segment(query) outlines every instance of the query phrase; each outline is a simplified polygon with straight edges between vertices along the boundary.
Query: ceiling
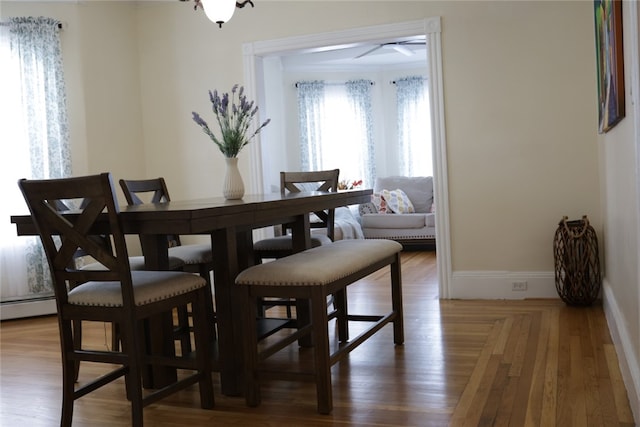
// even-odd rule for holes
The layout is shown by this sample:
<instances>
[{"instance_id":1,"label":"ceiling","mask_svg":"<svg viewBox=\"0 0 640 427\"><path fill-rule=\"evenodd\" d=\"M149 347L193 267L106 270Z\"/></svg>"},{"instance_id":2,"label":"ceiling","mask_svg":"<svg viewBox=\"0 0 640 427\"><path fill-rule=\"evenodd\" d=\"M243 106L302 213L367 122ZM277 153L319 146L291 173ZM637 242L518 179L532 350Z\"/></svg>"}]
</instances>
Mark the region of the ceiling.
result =
<instances>
[{"instance_id":1,"label":"ceiling","mask_svg":"<svg viewBox=\"0 0 640 427\"><path fill-rule=\"evenodd\" d=\"M386 68L416 66L424 66L427 60L425 38L424 36L417 36L377 42L357 43L339 46L332 46L307 50L303 52L295 53L281 57L283 67L287 70L310 70L335 69ZM398 43L402 45L400 51L393 48Z\"/></svg>"}]
</instances>

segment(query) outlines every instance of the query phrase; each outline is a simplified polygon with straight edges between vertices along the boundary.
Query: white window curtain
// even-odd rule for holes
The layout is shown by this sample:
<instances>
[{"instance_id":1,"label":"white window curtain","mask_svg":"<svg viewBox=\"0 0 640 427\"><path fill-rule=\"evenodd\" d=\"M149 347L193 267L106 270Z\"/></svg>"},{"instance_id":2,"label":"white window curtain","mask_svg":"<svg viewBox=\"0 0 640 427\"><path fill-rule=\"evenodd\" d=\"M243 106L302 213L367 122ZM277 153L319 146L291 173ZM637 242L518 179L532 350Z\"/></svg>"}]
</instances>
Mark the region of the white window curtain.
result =
<instances>
[{"instance_id":1,"label":"white window curtain","mask_svg":"<svg viewBox=\"0 0 640 427\"><path fill-rule=\"evenodd\" d=\"M372 185L375 174L375 168L372 131L371 80L353 80L343 84L327 83L321 81L297 82L301 152L301 169L307 171L340 168L340 180L353 181L362 180L365 186Z\"/></svg>"},{"instance_id":2,"label":"white window curtain","mask_svg":"<svg viewBox=\"0 0 640 427\"><path fill-rule=\"evenodd\" d=\"M398 127L400 174L408 176L433 176L433 170L430 113L427 88L424 76L412 76L398 79L395 81L397 97Z\"/></svg>"},{"instance_id":3,"label":"white window curtain","mask_svg":"<svg viewBox=\"0 0 640 427\"><path fill-rule=\"evenodd\" d=\"M353 118L353 129L349 140L345 141L349 146L347 157L342 159L345 164L345 170L348 171L346 166L355 163L358 169L355 175L345 175L346 178L352 181L362 179L365 186L372 186L375 175L375 167L372 126L372 96L371 94L372 82L368 80L351 80L346 83L349 104L351 111L351 115L341 118L342 121Z\"/></svg>"},{"instance_id":4,"label":"white window curtain","mask_svg":"<svg viewBox=\"0 0 640 427\"><path fill-rule=\"evenodd\" d=\"M8 221L11 214L28 212L16 182L21 178L54 178L71 176L71 167L65 90L59 34L59 22L50 18L19 17L0 23L0 125L1 152L0 157L0 184L2 199L0 210L0 300L4 303L45 297L51 295L51 281L45 256L38 238L17 236L15 226Z\"/></svg>"},{"instance_id":5,"label":"white window curtain","mask_svg":"<svg viewBox=\"0 0 640 427\"><path fill-rule=\"evenodd\" d=\"M298 104L301 152L301 167L303 171L321 170L321 151L322 123L324 115L324 91L325 85L323 81L297 82L298 96Z\"/></svg>"}]
</instances>

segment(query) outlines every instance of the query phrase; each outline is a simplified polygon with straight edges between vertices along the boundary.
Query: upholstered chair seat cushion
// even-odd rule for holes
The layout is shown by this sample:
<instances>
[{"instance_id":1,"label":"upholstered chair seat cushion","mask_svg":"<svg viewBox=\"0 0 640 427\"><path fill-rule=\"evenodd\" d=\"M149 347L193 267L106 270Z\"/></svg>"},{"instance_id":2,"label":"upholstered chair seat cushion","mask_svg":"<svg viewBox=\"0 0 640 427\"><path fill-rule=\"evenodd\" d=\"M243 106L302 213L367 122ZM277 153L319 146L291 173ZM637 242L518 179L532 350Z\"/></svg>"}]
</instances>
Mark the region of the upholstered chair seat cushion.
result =
<instances>
[{"instance_id":1,"label":"upholstered chair seat cushion","mask_svg":"<svg viewBox=\"0 0 640 427\"><path fill-rule=\"evenodd\" d=\"M132 271L137 270L145 270L145 261L143 256L131 256L129 258L130 268ZM181 259L177 257L169 256L169 270L178 270L182 268L186 263ZM102 264L95 262L82 266L81 269L86 270L105 270L105 268Z\"/></svg>"},{"instance_id":2,"label":"upholstered chair seat cushion","mask_svg":"<svg viewBox=\"0 0 640 427\"><path fill-rule=\"evenodd\" d=\"M213 261L212 250L210 244L188 244L190 245L185 245L170 247L168 251L170 257L175 257L180 259L187 265L209 263Z\"/></svg>"},{"instance_id":3,"label":"upholstered chair seat cushion","mask_svg":"<svg viewBox=\"0 0 640 427\"><path fill-rule=\"evenodd\" d=\"M158 301L164 300L174 296L184 294L199 288L204 287L206 283L204 279L197 275L183 272L165 271L131 271L135 305L139 306ZM86 282L70 290L68 294L69 303L75 305L113 307L121 307L123 303L120 282L115 281L111 282Z\"/></svg>"},{"instance_id":4,"label":"upholstered chair seat cushion","mask_svg":"<svg viewBox=\"0 0 640 427\"><path fill-rule=\"evenodd\" d=\"M254 251L292 251L292 239L290 235L278 236L261 240L254 243ZM312 248L333 243L327 235L318 234L311 236L311 246Z\"/></svg>"}]
</instances>

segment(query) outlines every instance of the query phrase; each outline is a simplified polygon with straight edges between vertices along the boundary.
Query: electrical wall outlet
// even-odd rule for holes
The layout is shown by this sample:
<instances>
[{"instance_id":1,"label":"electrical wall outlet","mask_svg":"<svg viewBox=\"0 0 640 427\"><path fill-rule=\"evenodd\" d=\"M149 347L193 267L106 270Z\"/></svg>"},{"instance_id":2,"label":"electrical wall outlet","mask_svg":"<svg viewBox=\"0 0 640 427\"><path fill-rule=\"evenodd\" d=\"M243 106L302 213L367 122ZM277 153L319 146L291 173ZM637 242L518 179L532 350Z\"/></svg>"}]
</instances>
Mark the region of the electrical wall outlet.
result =
<instances>
[{"instance_id":1,"label":"electrical wall outlet","mask_svg":"<svg viewBox=\"0 0 640 427\"><path fill-rule=\"evenodd\" d=\"M512 282L512 291L526 291L528 287L527 281L516 281Z\"/></svg>"}]
</instances>

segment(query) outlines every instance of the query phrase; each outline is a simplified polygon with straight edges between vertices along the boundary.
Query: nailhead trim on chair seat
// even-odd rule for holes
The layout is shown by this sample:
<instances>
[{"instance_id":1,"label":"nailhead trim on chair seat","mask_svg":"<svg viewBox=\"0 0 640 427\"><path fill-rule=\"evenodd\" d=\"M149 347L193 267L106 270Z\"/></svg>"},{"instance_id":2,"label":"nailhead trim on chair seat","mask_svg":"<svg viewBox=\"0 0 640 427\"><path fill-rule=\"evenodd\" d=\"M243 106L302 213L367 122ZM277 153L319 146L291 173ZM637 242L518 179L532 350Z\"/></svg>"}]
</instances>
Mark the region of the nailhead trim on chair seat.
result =
<instances>
[{"instance_id":1,"label":"nailhead trim on chair seat","mask_svg":"<svg viewBox=\"0 0 640 427\"><path fill-rule=\"evenodd\" d=\"M354 240L337 241L331 244L309 249L280 259L275 262L270 262L250 267L239 274L236 279L236 284L264 285L277 286L314 286L328 284L358 271L374 263L402 250L402 245L394 241L388 240Z\"/></svg>"}]
</instances>

